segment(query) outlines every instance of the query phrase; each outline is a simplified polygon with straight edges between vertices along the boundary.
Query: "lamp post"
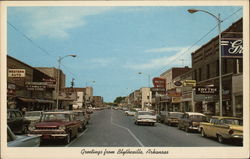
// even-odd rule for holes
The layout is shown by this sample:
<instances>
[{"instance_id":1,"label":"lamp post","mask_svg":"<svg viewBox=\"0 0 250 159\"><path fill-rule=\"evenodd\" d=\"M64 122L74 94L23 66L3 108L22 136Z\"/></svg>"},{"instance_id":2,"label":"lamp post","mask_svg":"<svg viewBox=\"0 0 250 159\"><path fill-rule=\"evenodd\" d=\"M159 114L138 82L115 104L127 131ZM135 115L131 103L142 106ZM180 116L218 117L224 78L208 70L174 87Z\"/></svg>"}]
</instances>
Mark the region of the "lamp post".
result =
<instances>
[{"instance_id":1,"label":"lamp post","mask_svg":"<svg viewBox=\"0 0 250 159\"><path fill-rule=\"evenodd\" d=\"M191 13L200 12L198 11L206 13L210 15L216 19L218 28L219 36L219 101L220 115L221 117L223 115L222 110L223 112L222 105L222 70L221 66L222 68L221 64L222 66L221 53L221 25L222 21L220 17L220 14L218 14L218 16L215 15L205 10L189 9L188 12Z\"/></svg>"},{"instance_id":2,"label":"lamp post","mask_svg":"<svg viewBox=\"0 0 250 159\"><path fill-rule=\"evenodd\" d=\"M60 85L60 67L62 59L63 59L70 56L72 57L76 57L78 55L71 54L69 55L68 55L61 57L59 55L58 61L57 59L58 63L57 78L57 89L56 93L57 91L56 100L56 109L58 109L59 100L58 97L59 99L59 95L60 87L59 89Z\"/></svg>"},{"instance_id":3,"label":"lamp post","mask_svg":"<svg viewBox=\"0 0 250 159\"><path fill-rule=\"evenodd\" d=\"M146 74L148 77L148 86L150 89L150 74ZM140 72L137 73L140 74L144 74L146 73Z\"/></svg>"}]
</instances>

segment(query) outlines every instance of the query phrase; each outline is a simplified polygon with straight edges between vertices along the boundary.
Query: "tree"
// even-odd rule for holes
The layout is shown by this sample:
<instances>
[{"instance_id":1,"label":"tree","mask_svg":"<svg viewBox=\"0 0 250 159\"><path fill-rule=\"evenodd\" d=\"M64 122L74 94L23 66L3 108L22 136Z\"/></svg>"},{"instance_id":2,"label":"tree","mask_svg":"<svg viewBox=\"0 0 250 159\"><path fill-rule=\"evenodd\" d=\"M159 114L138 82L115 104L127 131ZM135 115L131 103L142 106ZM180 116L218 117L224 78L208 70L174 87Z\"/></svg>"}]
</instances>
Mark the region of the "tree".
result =
<instances>
[{"instance_id":1,"label":"tree","mask_svg":"<svg viewBox=\"0 0 250 159\"><path fill-rule=\"evenodd\" d=\"M121 97L116 97L116 100L115 98L114 103L120 103L127 97L123 97L119 96Z\"/></svg>"}]
</instances>

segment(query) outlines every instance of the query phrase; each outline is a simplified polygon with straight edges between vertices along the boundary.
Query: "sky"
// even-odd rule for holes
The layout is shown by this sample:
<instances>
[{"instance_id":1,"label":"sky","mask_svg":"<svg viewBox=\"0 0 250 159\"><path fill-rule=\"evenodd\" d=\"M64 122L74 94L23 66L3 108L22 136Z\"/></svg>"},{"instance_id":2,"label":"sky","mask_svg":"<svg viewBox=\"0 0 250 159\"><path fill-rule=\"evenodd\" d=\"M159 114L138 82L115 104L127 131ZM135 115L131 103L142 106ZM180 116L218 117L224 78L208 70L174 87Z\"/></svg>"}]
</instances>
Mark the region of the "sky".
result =
<instances>
[{"instance_id":1,"label":"sky","mask_svg":"<svg viewBox=\"0 0 250 159\"><path fill-rule=\"evenodd\" d=\"M186 11L191 8L206 10L216 15L220 14L222 20L224 20L221 25L223 31L243 16L243 11L241 6L146 6L130 6L126 7L118 6L110 6L82 7L79 6L75 7L8 7L8 24L7 41L8 45L7 49L8 55L12 56L34 67L58 67L57 58L72 54L77 54L75 58L71 57L63 58L61 68L66 75L66 86L70 86L70 82L74 77L75 81L75 87L80 87L93 86L95 96L103 96L105 102L112 102L117 96L126 96L135 90L148 86L148 78L158 77L160 74L173 67L182 67L187 66L191 67L191 53L209 41L218 34L217 28L213 29L217 25L216 20L211 16L202 12L191 14ZM150 86L152 86L152 80L150 80ZM142 71L142 75L137 73Z\"/></svg>"}]
</instances>

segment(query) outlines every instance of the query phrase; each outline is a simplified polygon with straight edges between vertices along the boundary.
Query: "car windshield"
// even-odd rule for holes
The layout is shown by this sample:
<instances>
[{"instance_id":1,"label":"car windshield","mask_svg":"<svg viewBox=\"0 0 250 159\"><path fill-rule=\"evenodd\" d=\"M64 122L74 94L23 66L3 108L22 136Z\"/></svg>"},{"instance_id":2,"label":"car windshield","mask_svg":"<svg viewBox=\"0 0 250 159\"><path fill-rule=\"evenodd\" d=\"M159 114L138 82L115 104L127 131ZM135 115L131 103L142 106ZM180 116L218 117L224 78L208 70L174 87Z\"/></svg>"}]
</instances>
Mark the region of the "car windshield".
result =
<instances>
[{"instance_id":1,"label":"car windshield","mask_svg":"<svg viewBox=\"0 0 250 159\"><path fill-rule=\"evenodd\" d=\"M44 114L42 118L42 121L59 121L57 120L62 121L70 121L70 117L69 114Z\"/></svg>"},{"instance_id":2,"label":"car windshield","mask_svg":"<svg viewBox=\"0 0 250 159\"><path fill-rule=\"evenodd\" d=\"M228 124L235 125L239 125L243 126L243 120L239 119L223 119L223 123Z\"/></svg>"},{"instance_id":3,"label":"car windshield","mask_svg":"<svg viewBox=\"0 0 250 159\"><path fill-rule=\"evenodd\" d=\"M184 115L181 113L172 113L171 112L170 117L180 118Z\"/></svg>"},{"instance_id":4,"label":"car windshield","mask_svg":"<svg viewBox=\"0 0 250 159\"><path fill-rule=\"evenodd\" d=\"M41 113L39 112L26 112L25 115L25 117L31 117L36 116L40 116Z\"/></svg>"},{"instance_id":5,"label":"car windshield","mask_svg":"<svg viewBox=\"0 0 250 159\"><path fill-rule=\"evenodd\" d=\"M190 115L190 118L193 119L204 121L206 121L207 120L205 116L199 115Z\"/></svg>"},{"instance_id":6,"label":"car windshield","mask_svg":"<svg viewBox=\"0 0 250 159\"><path fill-rule=\"evenodd\" d=\"M153 113L149 112L140 112L137 114L142 115L153 115Z\"/></svg>"}]
</instances>

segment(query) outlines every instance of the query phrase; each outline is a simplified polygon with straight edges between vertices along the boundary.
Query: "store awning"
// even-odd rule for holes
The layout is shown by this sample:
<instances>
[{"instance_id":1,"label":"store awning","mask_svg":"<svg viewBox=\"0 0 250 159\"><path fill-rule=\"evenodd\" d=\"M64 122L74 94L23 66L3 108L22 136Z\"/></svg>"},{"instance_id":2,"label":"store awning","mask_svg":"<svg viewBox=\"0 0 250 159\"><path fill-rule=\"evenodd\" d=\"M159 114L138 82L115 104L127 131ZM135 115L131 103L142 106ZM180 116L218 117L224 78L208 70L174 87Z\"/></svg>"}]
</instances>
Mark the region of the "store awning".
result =
<instances>
[{"instance_id":1,"label":"store awning","mask_svg":"<svg viewBox=\"0 0 250 159\"><path fill-rule=\"evenodd\" d=\"M53 103L55 102L51 100L37 99L36 98L36 102L41 103Z\"/></svg>"},{"instance_id":2,"label":"store awning","mask_svg":"<svg viewBox=\"0 0 250 159\"><path fill-rule=\"evenodd\" d=\"M19 97L18 99L24 102L36 102L36 100L35 99L27 98Z\"/></svg>"}]
</instances>

